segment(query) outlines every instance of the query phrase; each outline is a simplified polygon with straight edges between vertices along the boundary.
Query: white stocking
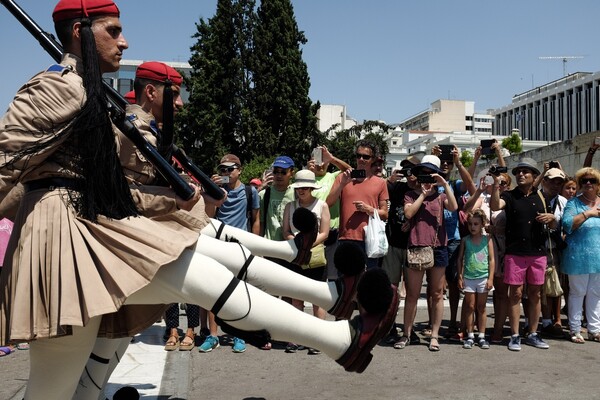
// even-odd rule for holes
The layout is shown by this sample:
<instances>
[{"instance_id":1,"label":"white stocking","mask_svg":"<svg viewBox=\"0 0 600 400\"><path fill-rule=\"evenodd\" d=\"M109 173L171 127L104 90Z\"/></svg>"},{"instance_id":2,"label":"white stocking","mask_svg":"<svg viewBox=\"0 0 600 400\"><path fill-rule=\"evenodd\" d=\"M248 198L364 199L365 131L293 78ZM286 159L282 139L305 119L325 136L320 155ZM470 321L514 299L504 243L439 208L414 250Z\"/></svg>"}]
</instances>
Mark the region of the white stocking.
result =
<instances>
[{"instance_id":1,"label":"white stocking","mask_svg":"<svg viewBox=\"0 0 600 400\"><path fill-rule=\"evenodd\" d=\"M333 359L339 359L349 347L351 340L350 328L347 321L328 321L319 319L297 309L291 305L260 290L245 282L240 282L216 315L232 326L247 331L266 329L274 340L296 343L321 350ZM206 309L211 309L224 292L234 277L232 273L215 260L187 249L176 261L160 268L151 283L127 299L126 304L148 304L181 302L197 304Z\"/></svg>"},{"instance_id":2,"label":"white stocking","mask_svg":"<svg viewBox=\"0 0 600 400\"><path fill-rule=\"evenodd\" d=\"M100 316L90 319L85 327L72 326L72 335L56 338L35 340L30 343L30 374L25 396L25 400L60 400L71 399L77 387L78 381L94 345L101 320Z\"/></svg>"},{"instance_id":3,"label":"white stocking","mask_svg":"<svg viewBox=\"0 0 600 400\"><path fill-rule=\"evenodd\" d=\"M126 350L130 342L130 337L118 339L97 338L92 353L96 357L90 357L82 374L73 400L100 400L104 399L103 391L107 382ZM106 363L96 358L107 360Z\"/></svg>"},{"instance_id":4,"label":"white stocking","mask_svg":"<svg viewBox=\"0 0 600 400\"><path fill-rule=\"evenodd\" d=\"M233 237L249 249L253 254L265 257L271 257L281 259L290 262L296 257L298 250L296 245L293 240L281 241L270 240L247 231L227 225L215 219L210 218L211 223L201 230L201 236L206 235L221 240L225 241L227 236L229 238ZM217 233L222 225L223 229L217 238Z\"/></svg>"},{"instance_id":5,"label":"white stocking","mask_svg":"<svg viewBox=\"0 0 600 400\"><path fill-rule=\"evenodd\" d=\"M269 260L259 257L253 257L249 265L244 280L256 287L272 295L281 296L307 301L328 310L333 307L338 297L338 293L335 282L322 282L305 277ZM237 276L250 255L250 251L241 244L230 242L224 242L201 234L194 251L216 260Z\"/></svg>"}]
</instances>

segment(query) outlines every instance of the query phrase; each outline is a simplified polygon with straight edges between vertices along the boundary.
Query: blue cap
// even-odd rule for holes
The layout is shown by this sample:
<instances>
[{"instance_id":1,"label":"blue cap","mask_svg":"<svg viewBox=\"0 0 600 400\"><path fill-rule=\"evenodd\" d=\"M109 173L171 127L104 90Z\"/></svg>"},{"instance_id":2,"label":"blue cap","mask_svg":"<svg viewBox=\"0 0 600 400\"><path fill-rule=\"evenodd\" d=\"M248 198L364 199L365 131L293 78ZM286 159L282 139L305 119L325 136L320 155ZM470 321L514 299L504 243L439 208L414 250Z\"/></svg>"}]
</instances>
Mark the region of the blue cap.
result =
<instances>
[{"instance_id":1,"label":"blue cap","mask_svg":"<svg viewBox=\"0 0 600 400\"><path fill-rule=\"evenodd\" d=\"M273 167L277 167L286 169L295 167L293 160L290 157L286 156L280 156L275 159L275 160L273 164Z\"/></svg>"}]
</instances>

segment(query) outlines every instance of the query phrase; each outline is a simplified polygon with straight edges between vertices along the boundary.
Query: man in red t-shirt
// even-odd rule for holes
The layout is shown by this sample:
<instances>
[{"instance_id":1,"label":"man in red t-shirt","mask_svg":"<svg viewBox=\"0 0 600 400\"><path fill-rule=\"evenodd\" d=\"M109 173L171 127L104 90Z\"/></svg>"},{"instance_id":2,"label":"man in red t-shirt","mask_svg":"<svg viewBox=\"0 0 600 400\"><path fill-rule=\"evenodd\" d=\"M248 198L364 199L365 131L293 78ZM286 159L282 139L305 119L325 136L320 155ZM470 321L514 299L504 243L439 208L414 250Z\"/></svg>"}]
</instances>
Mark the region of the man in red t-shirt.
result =
<instances>
[{"instance_id":1,"label":"man in red t-shirt","mask_svg":"<svg viewBox=\"0 0 600 400\"><path fill-rule=\"evenodd\" d=\"M377 211L381 220L386 220L388 215L387 202L389 198L386 181L374 175L371 167L377 153L375 146L367 141L360 141L355 149L357 170L364 170L365 178L352 178L352 168L338 175L327 198L327 202L330 207L340 198L340 216L339 239L340 244L345 241L355 243L365 251L365 232L363 228L367 225L370 215ZM378 267L378 259L367 258L367 268Z\"/></svg>"}]
</instances>

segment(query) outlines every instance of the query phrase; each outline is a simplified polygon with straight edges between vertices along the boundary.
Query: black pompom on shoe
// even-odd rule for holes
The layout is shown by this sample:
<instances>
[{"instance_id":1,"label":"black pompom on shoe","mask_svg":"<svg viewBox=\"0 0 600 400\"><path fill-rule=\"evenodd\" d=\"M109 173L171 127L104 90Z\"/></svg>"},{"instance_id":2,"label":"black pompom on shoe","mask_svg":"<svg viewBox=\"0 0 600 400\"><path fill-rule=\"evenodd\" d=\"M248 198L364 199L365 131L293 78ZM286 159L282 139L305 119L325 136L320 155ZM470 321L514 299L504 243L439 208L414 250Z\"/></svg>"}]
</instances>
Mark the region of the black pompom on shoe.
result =
<instances>
[{"instance_id":1,"label":"black pompom on shoe","mask_svg":"<svg viewBox=\"0 0 600 400\"><path fill-rule=\"evenodd\" d=\"M391 283L387 274L384 270L377 268L373 268L365 272L358 284L357 293L357 299L360 306L369 314L376 314L381 313L387 310L394 296Z\"/></svg>"}]
</instances>

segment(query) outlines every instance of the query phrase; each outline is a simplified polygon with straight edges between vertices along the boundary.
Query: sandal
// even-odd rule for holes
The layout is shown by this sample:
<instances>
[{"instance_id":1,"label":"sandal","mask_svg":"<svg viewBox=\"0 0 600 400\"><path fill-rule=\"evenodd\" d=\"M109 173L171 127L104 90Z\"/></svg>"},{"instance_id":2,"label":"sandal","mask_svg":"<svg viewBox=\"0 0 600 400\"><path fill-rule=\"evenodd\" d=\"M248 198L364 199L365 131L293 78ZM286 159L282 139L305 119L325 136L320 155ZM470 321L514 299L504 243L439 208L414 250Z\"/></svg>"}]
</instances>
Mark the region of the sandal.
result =
<instances>
[{"instance_id":1,"label":"sandal","mask_svg":"<svg viewBox=\"0 0 600 400\"><path fill-rule=\"evenodd\" d=\"M593 333L592 332L588 332L588 340L596 342L600 342L600 331Z\"/></svg>"},{"instance_id":2,"label":"sandal","mask_svg":"<svg viewBox=\"0 0 600 400\"><path fill-rule=\"evenodd\" d=\"M585 343L584 339L580 332L570 332L570 338L571 342L579 344L581 344Z\"/></svg>"},{"instance_id":3,"label":"sandal","mask_svg":"<svg viewBox=\"0 0 600 400\"><path fill-rule=\"evenodd\" d=\"M428 349L430 350L428 351L436 352L440 351L440 348L439 341L438 337L433 337L433 335L430 339L430 343ZM433 344L434 339L437 344Z\"/></svg>"},{"instance_id":4,"label":"sandal","mask_svg":"<svg viewBox=\"0 0 600 400\"><path fill-rule=\"evenodd\" d=\"M179 337L175 335L171 335L168 339L164 347L164 350L167 351L171 351L176 350L179 345Z\"/></svg>"},{"instance_id":5,"label":"sandal","mask_svg":"<svg viewBox=\"0 0 600 400\"><path fill-rule=\"evenodd\" d=\"M405 336L403 336L393 345L394 349L403 349L408 345L410 344L410 340L409 337Z\"/></svg>"},{"instance_id":6,"label":"sandal","mask_svg":"<svg viewBox=\"0 0 600 400\"><path fill-rule=\"evenodd\" d=\"M3 346L1 347L0 348L0 357L3 357L12 353L13 351L14 353L14 349L8 346Z\"/></svg>"},{"instance_id":7,"label":"sandal","mask_svg":"<svg viewBox=\"0 0 600 400\"><path fill-rule=\"evenodd\" d=\"M29 350L30 346L28 342L17 343L17 349L20 350Z\"/></svg>"},{"instance_id":8,"label":"sandal","mask_svg":"<svg viewBox=\"0 0 600 400\"><path fill-rule=\"evenodd\" d=\"M182 351L191 351L195 346L195 334L190 335L186 334L184 338L180 343L179 346L179 350ZM186 340L190 339L189 340L189 341Z\"/></svg>"}]
</instances>

